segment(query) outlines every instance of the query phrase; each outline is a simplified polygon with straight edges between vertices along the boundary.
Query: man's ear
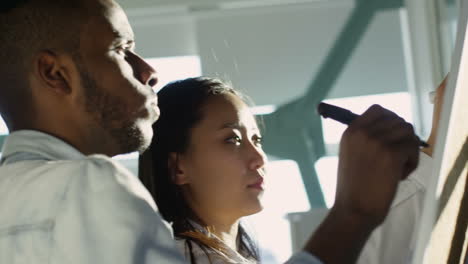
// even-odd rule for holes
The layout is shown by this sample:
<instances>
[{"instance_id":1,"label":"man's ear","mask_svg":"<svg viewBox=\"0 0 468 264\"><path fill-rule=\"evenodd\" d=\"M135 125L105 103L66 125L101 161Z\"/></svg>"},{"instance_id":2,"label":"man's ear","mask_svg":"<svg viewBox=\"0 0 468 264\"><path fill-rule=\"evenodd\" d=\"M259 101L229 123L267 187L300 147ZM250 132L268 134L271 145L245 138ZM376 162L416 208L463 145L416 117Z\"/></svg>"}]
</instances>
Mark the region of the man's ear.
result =
<instances>
[{"instance_id":1,"label":"man's ear","mask_svg":"<svg viewBox=\"0 0 468 264\"><path fill-rule=\"evenodd\" d=\"M64 94L71 94L71 78L69 69L67 67L68 65L64 58L49 50L44 50L39 52L35 58L34 65L35 69L34 70L37 79L47 87L51 89L54 92Z\"/></svg>"},{"instance_id":2,"label":"man's ear","mask_svg":"<svg viewBox=\"0 0 468 264\"><path fill-rule=\"evenodd\" d=\"M171 152L170 154L169 152L168 165L169 171L173 172L172 173L171 178L172 176L172 181L177 185L181 185L188 184L189 182L188 176L185 169L185 165L183 159L181 159L181 155L180 154L175 152Z\"/></svg>"}]
</instances>

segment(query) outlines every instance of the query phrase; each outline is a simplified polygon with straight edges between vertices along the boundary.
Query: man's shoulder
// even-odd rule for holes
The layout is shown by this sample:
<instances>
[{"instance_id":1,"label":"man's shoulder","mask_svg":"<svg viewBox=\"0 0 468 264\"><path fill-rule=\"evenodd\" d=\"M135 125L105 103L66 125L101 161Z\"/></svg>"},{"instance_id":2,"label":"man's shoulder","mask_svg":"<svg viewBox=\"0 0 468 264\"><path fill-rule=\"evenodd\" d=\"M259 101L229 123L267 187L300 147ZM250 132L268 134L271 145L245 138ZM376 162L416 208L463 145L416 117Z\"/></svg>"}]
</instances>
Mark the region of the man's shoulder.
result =
<instances>
[{"instance_id":1,"label":"man's shoulder","mask_svg":"<svg viewBox=\"0 0 468 264\"><path fill-rule=\"evenodd\" d=\"M74 176L78 177L77 181L74 185L80 188L84 187L88 192L97 193L107 193L115 199L131 199L144 200L149 203L154 210L157 210L153 199L148 191L141 182L138 177L117 161L105 155L90 155L81 161L81 169L86 177Z\"/></svg>"},{"instance_id":2,"label":"man's shoulder","mask_svg":"<svg viewBox=\"0 0 468 264\"><path fill-rule=\"evenodd\" d=\"M105 155L96 154L88 156L80 161L77 165L88 177L95 177L99 178L103 181L113 180L111 181L119 180L119 181L128 179L131 180L137 179L137 176L132 174L131 172L117 161Z\"/></svg>"},{"instance_id":3,"label":"man's shoulder","mask_svg":"<svg viewBox=\"0 0 468 264\"><path fill-rule=\"evenodd\" d=\"M114 160L108 156L101 154L95 154L87 156L81 160L85 165L90 166L95 166L95 168L112 171L113 172L118 172L123 171L128 172L124 167L115 160Z\"/></svg>"},{"instance_id":4,"label":"man's shoulder","mask_svg":"<svg viewBox=\"0 0 468 264\"><path fill-rule=\"evenodd\" d=\"M86 168L92 170L89 172L94 172L94 170L98 170L103 173L111 173L109 174L121 173L132 174L128 170L116 161L109 157L105 155L99 154L92 154L94 155L85 156L83 159L63 161L63 164L66 165L67 164L72 166L76 166L82 169ZM62 161L58 161L59 163Z\"/></svg>"},{"instance_id":5,"label":"man's shoulder","mask_svg":"<svg viewBox=\"0 0 468 264\"><path fill-rule=\"evenodd\" d=\"M119 191L123 191L122 195L126 193L141 193L146 191L136 175L131 172L117 161L107 156L95 154L96 155L91 155L79 160L59 161L56 162L55 166L59 167L63 167L72 178L70 181L70 188L74 188L75 186L86 192L103 192L118 189Z\"/></svg>"},{"instance_id":6,"label":"man's shoulder","mask_svg":"<svg viewBox=\"0 0 468 264\"><path fill-rule=\"evenodd\" d=\"M9 165L0 167L0 189L18 189L17 192L24 192L33 195L44 196L44 192L58 195L67 196L75 190L77 195L89 194L99 192L118 190L121 195L132 193L140 193L145 192L144 188L137 177L116 161L104 155L90 155L80 159L70 160L32 160L19 162Z\"/></svg>"},{"instance_id":7,"label":"man's shoulder","mask_svg":"<svg viewBox=\"0 0 468 264\"><path fill-rule=\"evenodd\" d=\"M88 157L77 160L27 160L5 165L0 167L0 215L2 215L0 226L21 225L29 225L39 223L49 219L54 219L59 209L63 208L63 204L85 199L89 193L110 188L118 184L114 179L118 177L122 178L134 176L127 173L110 159L102 156Z\"/></svg>"},{"instance_id":8,"label":"man's shoulder","mask_svg":"<svg viewBox=\"0 0 468 264\"><path fill-rule=\"evenodd\" d=\"M21 162L17 164L13 164L13 166L17 165L17 168L12 168L12 171L17 171L24 175L29 174L33 174L29 177L37 177L39 181L46 178L52 181L62 181L71 184L80 183L81 188L88 186L97 190L104 184L124 182L137 179L137 177L116 161L104 155L92 155L77 159L71 160L29 161Z\"/></svg>"}]
</instances>

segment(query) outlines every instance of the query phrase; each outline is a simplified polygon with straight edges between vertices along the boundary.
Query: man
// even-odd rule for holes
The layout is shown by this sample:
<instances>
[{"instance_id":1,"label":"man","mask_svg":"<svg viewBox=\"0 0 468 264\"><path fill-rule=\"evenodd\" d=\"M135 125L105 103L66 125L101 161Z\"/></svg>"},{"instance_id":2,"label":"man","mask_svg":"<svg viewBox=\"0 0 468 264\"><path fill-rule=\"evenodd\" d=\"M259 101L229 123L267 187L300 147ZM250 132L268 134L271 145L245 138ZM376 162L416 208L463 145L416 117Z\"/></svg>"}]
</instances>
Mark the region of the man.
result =
<instances>
[{"instance_id":1,"label":"man","mask_svg":"<svg viewBox=\"0 0 468 264\"><path fill-rule=\"evenodd\" d=\"M162 221L150 196L137 179L107 156L146 149L152 137L151 125L158 117L157 100L151 89L156 83L155 71L134 52L134 42L132 30L122 9L112 0L24 0L4 9L0 16L0 111L11 133L5 142L0 168L0 263L185 263L174 246L169 226ZM353 122L344 134L341 146L337 196L334 208L301 253L292 257L292 263L334 263L354 263L373 229L380 225L387 214L399 181L415 169L418 161L418 141L410 125L394 114L378 106L373 106L364 115Z\"/></svg>"}]
</instances>

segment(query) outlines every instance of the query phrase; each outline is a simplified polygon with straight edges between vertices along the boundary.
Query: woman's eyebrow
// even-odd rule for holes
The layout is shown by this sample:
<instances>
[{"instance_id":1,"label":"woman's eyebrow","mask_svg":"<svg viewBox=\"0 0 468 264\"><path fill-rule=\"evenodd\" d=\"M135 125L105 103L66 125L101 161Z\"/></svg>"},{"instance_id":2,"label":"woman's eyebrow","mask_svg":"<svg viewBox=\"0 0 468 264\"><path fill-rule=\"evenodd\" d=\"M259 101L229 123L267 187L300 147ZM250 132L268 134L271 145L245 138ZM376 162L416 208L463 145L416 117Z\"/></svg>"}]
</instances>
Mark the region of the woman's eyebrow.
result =
<instances>
[{"instance_id":1,"label":"woman's eyebrow","mask_svg":"<svg viewBox=\"0 0 468 264\"><path fill-rule=\"evenodd\" d=\"M231 129L244 130L248 131L246 130L252 131L256 133L260 133L260 132L258 128L259 127L253 126L249 129L248 130L246 126L239 123L235 123L235 122L233 123L227 123L223 124L220 130L229 128Z\"/></svg>"},{"instance_id":2,"label":"woman's eyebrow","mask_svg":"<svg viewBox=\"0 0 468 264\"><path fill-rule=\"evenodd\" d=\"M227 123L223 124L220 128L220 130L229 128L232 129L239 129L237 130L245 129L245 126L241 125L240 123L234 122L232 123Z\"/></svg>"}]
</instances>

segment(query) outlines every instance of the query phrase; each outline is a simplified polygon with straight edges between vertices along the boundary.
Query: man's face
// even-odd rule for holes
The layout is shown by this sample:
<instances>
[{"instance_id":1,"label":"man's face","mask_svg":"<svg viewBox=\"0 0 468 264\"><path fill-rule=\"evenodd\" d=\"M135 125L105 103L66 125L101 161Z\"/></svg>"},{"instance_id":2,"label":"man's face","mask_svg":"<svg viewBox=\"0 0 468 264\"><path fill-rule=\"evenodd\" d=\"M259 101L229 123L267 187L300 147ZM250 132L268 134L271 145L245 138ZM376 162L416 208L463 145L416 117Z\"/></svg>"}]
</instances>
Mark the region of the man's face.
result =
<instances>
[{"instance_id":1,"label":"man's face","mask_svg":"<svg viewBox=\"0 0 468 264\"><path fill-rule=\"evenodd\" d=\"M132 30L122 9L109 1L100 4L102 13L92 17L89 22L84 28L82 35L80 56L76 60L81 79L81 84L83 91L84 118L95 141L102 145L102 153L113 155L144 150L149 146L153 134L152 125L160 115L157 106L157 98L151 87L157 83L154 69L141 59L134 51L135 44Z\"/></svg>"}]
</instances>

